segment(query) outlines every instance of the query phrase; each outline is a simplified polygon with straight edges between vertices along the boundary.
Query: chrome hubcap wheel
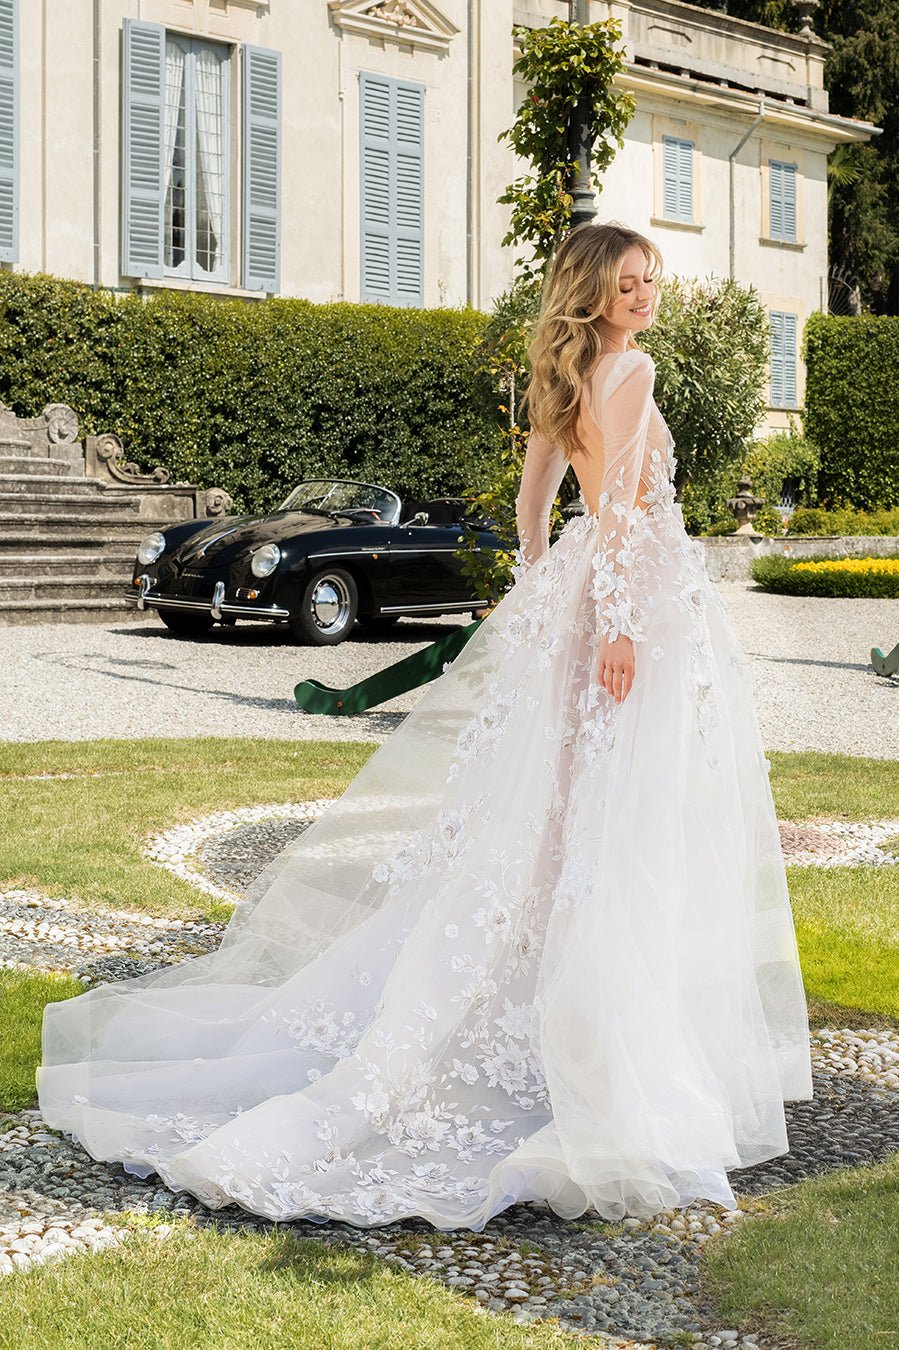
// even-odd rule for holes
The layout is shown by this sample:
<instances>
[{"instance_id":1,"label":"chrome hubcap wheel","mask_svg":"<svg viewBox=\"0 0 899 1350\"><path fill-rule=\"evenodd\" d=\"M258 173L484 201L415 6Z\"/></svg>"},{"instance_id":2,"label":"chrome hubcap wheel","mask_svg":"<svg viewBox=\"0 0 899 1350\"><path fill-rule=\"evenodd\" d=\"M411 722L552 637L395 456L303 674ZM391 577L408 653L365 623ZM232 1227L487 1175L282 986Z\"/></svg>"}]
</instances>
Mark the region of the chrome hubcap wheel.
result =
<instances>
[{"instance_id":1,"label":"chrome hubcap wheel","mask_svg":"<svg viewBox=\"0 0 899 1350\"><path fill-rule=\"evenodd\" d=\"M346 626L350 612L350 594L341 578L332 576L324 576L316 582L311 595L310 609L313 620L317 627L322 633L329 634L339 630Z\"/></svg>"}]
</instances>

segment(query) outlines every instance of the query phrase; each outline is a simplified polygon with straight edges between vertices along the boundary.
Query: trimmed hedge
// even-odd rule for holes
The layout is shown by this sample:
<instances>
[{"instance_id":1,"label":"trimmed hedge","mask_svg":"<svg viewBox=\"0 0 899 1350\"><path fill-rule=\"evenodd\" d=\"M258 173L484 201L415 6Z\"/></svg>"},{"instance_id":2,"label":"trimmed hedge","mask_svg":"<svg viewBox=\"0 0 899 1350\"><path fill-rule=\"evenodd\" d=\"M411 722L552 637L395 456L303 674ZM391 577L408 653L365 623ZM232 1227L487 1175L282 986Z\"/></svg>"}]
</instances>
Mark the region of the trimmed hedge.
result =
<instances>
[{"instance_id":1,"label":"trimmed hedge","mask_svg":"<svg viewBox=\"0 0 899 1350\"><path fill-rule=\"evenodd\" d=\"M806 435L819 448L821 460L817 486L819 502L838 507L850 506L870 510L899 506L899 400L895 394L899 380L899 316L836 316L817 313L810 316L804 329L803 352L807 366L804 427Z\"/></svg>"},{"instance_id":2,"label":"trimmed hedge","mask_svg":"<svg viewBox=\"0 0 899 1350\"><path fill-rule=\"evenodd\" d=\"M875 536L899 536L899 508L874 512L856 511L849 509L830 511L820 508L803 508L795 509L790 518L788 534L807 536L837 536L852 535Z\"/></svg>"},{"instance_id":3,"label":"trimmed hedge","mask_svg":"<svg viewBox=\"0 0 899 1350\"><path fill-rule=\"evenodd\" d=\"M819 555L799 560L779 555L772 555L753 559L750 570L752 577L765 591L802 596L869 598L899 598L899 555L889 558L827 558Z\"/></svg>"},{"instance_id":4,"label":"trimmed hedge","mask_svg":"<svg viewBox=\"0 0 899 1350\"><path fill-rule=\"evenodd\" d=\"M414 310L344 303L320 305L294 298L250 302L194 293L159 292L148 299L93 291L89 286L48 276L0 272L0 399L21 416L36 416L48 402L68 402L80 417L82 435L113 431L122 438L128 458L148 468L161 462L173 478L226 488L239 511L270 509L304 476L331 474L381 482L407 496L456 495L496 470L500 435L477 351L487 317L474 309Z\"/></svg>"}]
</instances>

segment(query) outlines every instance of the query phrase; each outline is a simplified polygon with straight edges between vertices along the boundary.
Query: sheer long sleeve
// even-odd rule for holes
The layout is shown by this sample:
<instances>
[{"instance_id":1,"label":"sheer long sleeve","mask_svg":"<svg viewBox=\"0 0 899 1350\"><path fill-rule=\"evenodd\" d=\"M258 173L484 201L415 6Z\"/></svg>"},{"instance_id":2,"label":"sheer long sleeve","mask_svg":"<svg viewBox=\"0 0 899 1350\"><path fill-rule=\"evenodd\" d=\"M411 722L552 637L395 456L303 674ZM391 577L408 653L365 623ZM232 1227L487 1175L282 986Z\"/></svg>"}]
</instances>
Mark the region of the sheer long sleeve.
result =
<instances>
[{"instance_id":1,"label":"sheer long sleeve","mask_svg":"<svg viewBox=\"0 0 899 1350\"><path fill-rule=\"evenodd\" d=\"M587 391L591 412L602 430L605 454L602 483L598 501L600 549L593 561L595 573L593 589L600 635L615 641L622 634L637 642L645 639L641 615L635 601L632 585L633 555L630 548L630 532L636 516L634 504L640 480L651 413L656 365L646 351L631 347L596 373Z\"/></svg>"},{"instance_id":2,"label":"sheer long sleeve","mask_svg":"<svg viewBox=\"0 0 899 1350\"><path fill-rule=\"evenodd\" d=\"M557 494L569 462L563 451L534 429L529 434L518 495L515 504L519 544L523 568L530 566L549 548L549 521L553 502Z\"/></svg>"}]
</instances>

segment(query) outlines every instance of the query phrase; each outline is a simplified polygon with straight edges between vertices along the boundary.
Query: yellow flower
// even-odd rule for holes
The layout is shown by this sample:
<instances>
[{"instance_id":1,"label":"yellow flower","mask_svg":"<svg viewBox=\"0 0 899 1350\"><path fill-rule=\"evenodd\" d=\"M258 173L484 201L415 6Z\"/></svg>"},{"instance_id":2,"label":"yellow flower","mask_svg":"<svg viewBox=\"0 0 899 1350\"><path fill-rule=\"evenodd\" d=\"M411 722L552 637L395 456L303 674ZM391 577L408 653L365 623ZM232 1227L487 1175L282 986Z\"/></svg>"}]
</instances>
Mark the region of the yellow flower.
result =
<instances>
[{"instance_id":1,"label":"yellow flower","mask_svg":"<svg viewBox=\"0 0 899 1350\"><path fill-rule=\"evenodd\" d=\"M845 572L857 574L890 576L899 574L899 557L869 558L854 558L832 559L817 561L796 562L793 566L793 570L807 572Z\"/></svg>"}]
</instances>

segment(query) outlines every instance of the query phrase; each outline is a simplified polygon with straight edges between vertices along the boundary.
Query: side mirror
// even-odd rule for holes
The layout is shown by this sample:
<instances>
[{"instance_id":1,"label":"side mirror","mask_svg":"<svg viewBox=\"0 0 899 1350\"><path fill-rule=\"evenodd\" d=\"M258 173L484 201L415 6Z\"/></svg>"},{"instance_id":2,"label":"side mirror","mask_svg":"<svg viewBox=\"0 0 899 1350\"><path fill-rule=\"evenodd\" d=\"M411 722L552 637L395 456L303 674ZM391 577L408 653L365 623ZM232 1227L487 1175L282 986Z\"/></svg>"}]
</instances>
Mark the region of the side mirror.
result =
<instances>
[{"instance_id":1,"label":"side mirror","mask_svg":"<svg viewBox=\"0 0 899 1350\"><path fill-rule=\"evenodd\" d=\"M404 528L416 525L427 525L429 520L429 514L425 511L419 511L409 520L401 523L401 528Z\"/></svg>"}]
</instances>

